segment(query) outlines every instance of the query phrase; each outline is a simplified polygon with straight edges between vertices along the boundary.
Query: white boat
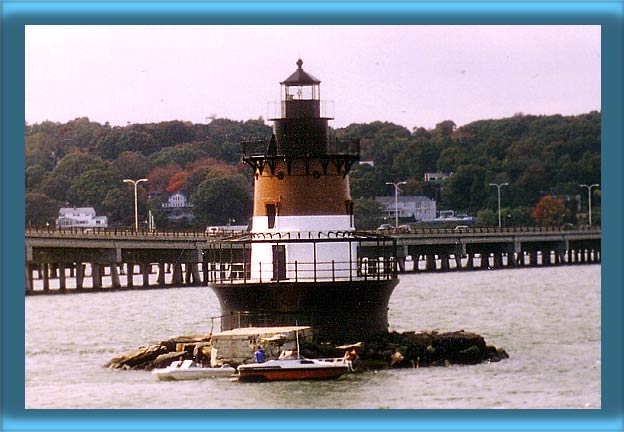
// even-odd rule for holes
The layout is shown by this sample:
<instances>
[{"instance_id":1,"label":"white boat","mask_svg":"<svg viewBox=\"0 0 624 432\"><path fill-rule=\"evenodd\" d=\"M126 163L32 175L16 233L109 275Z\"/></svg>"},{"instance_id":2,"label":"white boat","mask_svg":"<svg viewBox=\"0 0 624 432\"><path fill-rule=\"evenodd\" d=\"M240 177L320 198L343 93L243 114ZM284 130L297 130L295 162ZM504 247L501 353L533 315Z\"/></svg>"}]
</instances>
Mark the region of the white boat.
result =
<instances>
[{"instance_id":1,"label":"white boat","mask_svg":"<svg viewBox=\"0 0 624 432\"><path fill-rule=\"evenodd\" d=\"M238 366L239 381L250 381L254 382L263 381L292 380L319 380L336 379L350 371L351 365L349 361L345 361L343 358L311 359L295 354L294 356L282 359L270 360L262 363L248 364Z\"/></svg>"},{"instance_id":2,"label":"white boat","mask_svg":"<svg viewBox=\"0 0 624 432\"><path fill-rule=\"evenodd\" d=\"M160 380L191 380L207 378L230 377L236 373L236 369L225 365L219 368L205 367L200 367L192 360L183 360L181 361L174 361L168 366L164 368L155 369L151 372Z\"/></svg>"}]
</instances>

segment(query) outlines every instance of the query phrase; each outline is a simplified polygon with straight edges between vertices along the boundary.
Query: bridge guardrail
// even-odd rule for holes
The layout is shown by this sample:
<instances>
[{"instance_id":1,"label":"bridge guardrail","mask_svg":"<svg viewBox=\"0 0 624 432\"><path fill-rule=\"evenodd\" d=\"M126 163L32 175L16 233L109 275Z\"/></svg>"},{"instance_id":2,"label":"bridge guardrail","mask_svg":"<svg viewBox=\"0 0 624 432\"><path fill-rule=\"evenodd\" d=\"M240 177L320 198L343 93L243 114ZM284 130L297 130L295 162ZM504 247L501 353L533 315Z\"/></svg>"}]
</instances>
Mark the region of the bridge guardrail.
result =
<instances>
[{"instance_id":1,"label":"bridge guardrail","mask_svg":"<svg viewBox=\"0 0 624 432\"><path fill-rule=\"evenodd\" d=\"M58 236L62 237L83 236L92 236L96 237L109 236L115 236L153 238L199 238L208 240L212 239L216 240L227 237L244 236L248 231L230 230L223 230L207 232L197 231L179 231L141 230L137 231L119 228L71 228L61 229L49 227L26 227L25 236ZM373 234L383 234L395 237L420 235L452 234L456 235L477 234L551 233L558 232L564 233L585 232L601 232L601 226L583 226L560 228L562 227L508 227L504 228L482 227L465 228L460 230L449 228L417 228L408 230L378 230L362 231Z\"/></svg>"}]
</instances>

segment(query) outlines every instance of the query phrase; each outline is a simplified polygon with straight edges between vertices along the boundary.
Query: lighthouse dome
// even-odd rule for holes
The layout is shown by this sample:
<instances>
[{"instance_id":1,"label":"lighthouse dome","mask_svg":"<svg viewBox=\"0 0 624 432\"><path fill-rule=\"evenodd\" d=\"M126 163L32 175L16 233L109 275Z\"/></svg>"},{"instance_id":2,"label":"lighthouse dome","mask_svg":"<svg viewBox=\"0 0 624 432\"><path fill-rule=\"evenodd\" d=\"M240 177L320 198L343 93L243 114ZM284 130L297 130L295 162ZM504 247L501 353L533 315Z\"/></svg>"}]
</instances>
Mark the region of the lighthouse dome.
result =
<instances>
[{"instance_id":1,"label":"lighthouse dome","mask_svg":"<svg viewBox=\"0 0 624 432\"><path fill-rule=\"evenodd\" d=\"M310 85L319 84L322 82L302 69L303 62L300 58L297 62L298 69L285 80L279 84L286 85L298 86L301 85Z\"/></svg>"}]
</instances>

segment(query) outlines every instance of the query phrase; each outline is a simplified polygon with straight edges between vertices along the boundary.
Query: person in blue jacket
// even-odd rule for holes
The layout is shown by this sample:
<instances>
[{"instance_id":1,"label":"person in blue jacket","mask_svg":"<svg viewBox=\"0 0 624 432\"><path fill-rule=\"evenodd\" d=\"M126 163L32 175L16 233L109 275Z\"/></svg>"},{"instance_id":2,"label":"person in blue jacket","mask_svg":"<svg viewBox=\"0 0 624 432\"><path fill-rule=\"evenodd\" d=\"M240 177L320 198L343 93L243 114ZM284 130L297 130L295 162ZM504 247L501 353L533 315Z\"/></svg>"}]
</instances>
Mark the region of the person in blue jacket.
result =
<instances>
[{"instance_id":1,"label":"person in blue jacket","mask_svg":"<svg viewBox=\"0 0 624 432\"><path fill-rule=\"evenodd\" d=\"M263 349L259 346L258 345L257 349L254 354L254 359L256 363L261 363L265 362L266 359L266 355Z\"/></svg>"}]
</instances>

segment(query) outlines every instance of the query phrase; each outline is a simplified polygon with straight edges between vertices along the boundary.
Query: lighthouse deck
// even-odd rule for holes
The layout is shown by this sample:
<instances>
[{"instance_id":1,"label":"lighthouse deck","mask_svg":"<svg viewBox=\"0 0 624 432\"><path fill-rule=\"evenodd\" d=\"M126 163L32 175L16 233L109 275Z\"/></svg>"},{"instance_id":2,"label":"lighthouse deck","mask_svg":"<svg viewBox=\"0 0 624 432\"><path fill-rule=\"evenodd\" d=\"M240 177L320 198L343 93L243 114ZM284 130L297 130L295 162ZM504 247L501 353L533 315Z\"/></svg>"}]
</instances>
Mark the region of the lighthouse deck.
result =
<instances>
[{"instance_id":1,"label":"lighthouse deck","mask_svg":"<svg viewBox=\"0 0 624 432\"><path fill-rule=\"evenodd\" d=\"M252 283L277 283L287 281L292 282L353 281L382 280L393 279L397 277L398 269L396 260L394 256L387 258L382 256L374 258L363 257L353 261L346 261L286 262L284 266L284 272L279 272L274 268L280 263L270 262L264 263L260 262L252 264L246 261L240 262L231 261L207 262L207 268L208 282L213 283L239 284ZM263 274L263 266L266 270Z\"/></svg>"},{"instance_id":2,"label":"lighthouse deck","mask_svg":"<svg viewBox=\"0 0 624 432\"><path fill-rule=\"evenodd\" d=\"M296 283L383 280L397 279L396 242L392 238L353 231L337 231L315 232L283 232L249 233L244 236L211 242L209 249L205 250L204 261L208 283L227 284L246 284L292 282ZM252 259L252 249L261 258Z\"/></svg>"}]
</instances>

